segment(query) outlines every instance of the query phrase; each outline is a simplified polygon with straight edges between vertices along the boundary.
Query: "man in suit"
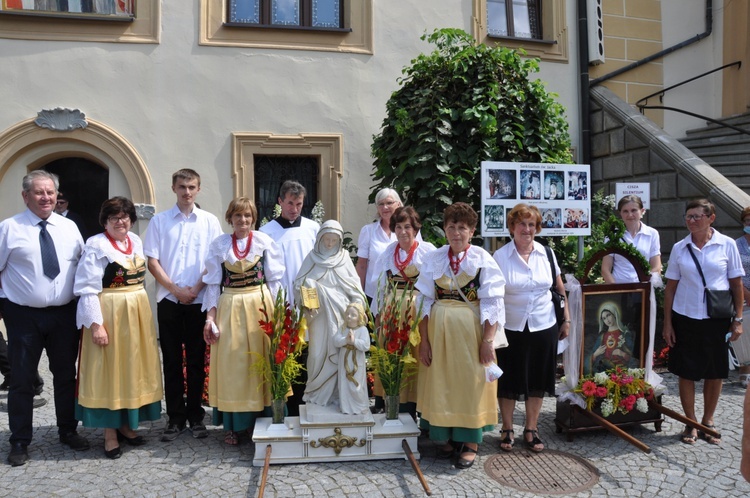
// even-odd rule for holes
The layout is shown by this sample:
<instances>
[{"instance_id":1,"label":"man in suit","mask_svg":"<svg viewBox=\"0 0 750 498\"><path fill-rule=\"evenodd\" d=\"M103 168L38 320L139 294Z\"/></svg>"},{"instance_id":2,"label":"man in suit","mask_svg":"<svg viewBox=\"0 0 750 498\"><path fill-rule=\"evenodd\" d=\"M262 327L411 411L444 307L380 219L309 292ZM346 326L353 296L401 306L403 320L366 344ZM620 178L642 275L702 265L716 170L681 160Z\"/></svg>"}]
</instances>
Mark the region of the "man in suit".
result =
<instances>
[{"instance_id":1,"label":"man in suit","mask_svg":"<svg viewBox=\"0 0 750 498\"><path fill-rule=\"evenodd\" d=\"M0 315L4 320L7 328L11 378L8 397L8 410L11 448L7 460L11 466L24 465L28 460L28 446L32 440L34 383L42 351L46 350L54 380L54 397L59 439L64 444L75 450L89 449L89 442L76 432L78 422L75 417L76 363L80 333L76 326L76 300L73 293L74 277L83 248L83 241L75 223L54 212L59 184L57 176L44 170L36 170L24 176L22 196L27 206L26 211L0 222Z\"/></svg>"}]
</instances>

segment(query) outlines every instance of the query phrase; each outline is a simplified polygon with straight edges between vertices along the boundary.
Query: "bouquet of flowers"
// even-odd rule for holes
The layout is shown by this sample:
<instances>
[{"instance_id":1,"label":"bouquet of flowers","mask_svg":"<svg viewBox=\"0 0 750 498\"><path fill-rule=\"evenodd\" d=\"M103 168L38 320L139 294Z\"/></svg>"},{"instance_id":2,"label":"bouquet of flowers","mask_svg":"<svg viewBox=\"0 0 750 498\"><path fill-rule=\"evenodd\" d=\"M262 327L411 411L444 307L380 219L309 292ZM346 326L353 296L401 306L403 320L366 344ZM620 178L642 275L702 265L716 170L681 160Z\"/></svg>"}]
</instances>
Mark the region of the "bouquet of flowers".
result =
<instances>
[{"instance_id":1,"label":"bouquet of flowers","mask_svg":"<svg viewBox=\"0 0 750 498\"><path fill-rule=\"evenodd\" d=\"M269 313L264 298L262 311L263 319L259 320L259 324L270 340L270 345L268 357L254 363L252 368L259 370L263 377L270 386L272 400L283 400L289 392L291 385L304 367L298 360L304 346L304 337L307 326L306 321L299 309L291 307L286 298L286 293L283 288L277 293L273 308Z\"/></svg>"},{"instance_id":2,"label":"bouquet of flowers","mask_svg":"<svg viewBox=\"0 0 750 498\"><path fill-rule=\"evenodd\" d=\"M410 344L416 347L420 341L418 328L421 312L421 304L416 316L412 316L412 300L414 292L413 286L410 282L403 291L399 291L394 284L388 282L384 291L378 288L380 307L379 320L374 334L370 354L371 365L378 375L386 396L394 396L399 394L402 386L402 381L413 373L413 369L405 368L412 363L415 368L417 360L411 355Z\"/></svg>"},{"instance_id":3,"label":"bouquet of flowers","mask_svg":"<svg viewBox=\"0 0 750 498\"><path fill-rule=\"evenodd\" d=\"M648 410L648 400L654 399L654 388L644 380L645 370L640 368L634 369L618 367L581 378L574 392L581 394L585 400L587 409L590 410L599 402L602 416L607 417L616 412L626 414L635 409L645 414Z\"/></svg>"}]
</instances>

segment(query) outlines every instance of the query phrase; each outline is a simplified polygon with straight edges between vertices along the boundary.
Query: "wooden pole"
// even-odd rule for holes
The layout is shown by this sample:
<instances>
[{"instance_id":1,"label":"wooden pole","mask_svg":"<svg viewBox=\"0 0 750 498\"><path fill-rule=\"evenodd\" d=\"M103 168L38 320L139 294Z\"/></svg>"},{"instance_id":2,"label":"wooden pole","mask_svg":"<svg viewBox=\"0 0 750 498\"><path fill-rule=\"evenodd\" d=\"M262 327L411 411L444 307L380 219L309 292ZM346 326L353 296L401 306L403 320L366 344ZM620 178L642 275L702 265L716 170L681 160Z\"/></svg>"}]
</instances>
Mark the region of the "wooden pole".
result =
<instances>
[{"instance_id":1,"label":"wooden pole","mask_svg":"<svg viewBox=\"0 0 750 498\"><path fill-rule=\"evenodd\" d=\"M263 498L269 469L272 450L272 446L269 444L266 448L265 458L260 487L259 486L259 491L258 498Z\"/></svg>"},{"instance_id":2,"label":"wooden pole","mask_svg":"<svg viewBox=\"0 0 750 498\"><path fill-rule=\"evenodd\" d=\"M620 437L629 443L635 446L642 451L646 453L651 453L650 447L646 445L637 439L597 414L585 409L583 409L576 405L571 404L572 408L587 416L601 426L616 435Z\"/></svg>"},{"instance_id":3,"label":"wooden pole","mask_svg":"<svg viewBox=\"0 0 750 498\"><path fill-rule=\"evenodd\" d=\"M652 400L648 400L649 407L650 407L665 415L675 419L691 427L703 432L708 435L718 439L721 438L721 434L714 429L712 429L694 420L688 418L683 415L664 406Z\"/></svg>"},{"instance_id":4,"label":"wooden pole","mask_svg":"<svg viewBox=\"0 0 750 498\"><path fill-rule=\"evenodd\" d=\"M420 468L406 439L402 439L402 447L413 469L417 475L426 493L429 497L431 495L431 491L427 482Z\"/></svg>"}]
</instances>

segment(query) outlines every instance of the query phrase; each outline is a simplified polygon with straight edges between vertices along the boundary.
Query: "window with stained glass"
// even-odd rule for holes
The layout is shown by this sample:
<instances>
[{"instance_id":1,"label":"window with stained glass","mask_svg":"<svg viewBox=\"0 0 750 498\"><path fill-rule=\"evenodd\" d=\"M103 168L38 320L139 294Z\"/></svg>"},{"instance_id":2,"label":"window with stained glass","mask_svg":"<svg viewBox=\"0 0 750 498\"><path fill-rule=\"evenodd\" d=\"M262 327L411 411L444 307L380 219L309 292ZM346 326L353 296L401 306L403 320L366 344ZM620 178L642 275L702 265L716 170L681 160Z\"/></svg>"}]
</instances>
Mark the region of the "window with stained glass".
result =
<instances>
[{"instance_id":1,"label":"window with stained glass","mask_svg":"<svg viewBox=\"0 0 750 498\"><path fill-rule=\"evenodd\" d=\"M542 39L541 20L541 9L539 0L487 0L487 30L489 36L535 39Z\"/></svg>"},{"instance_id":2,"label":"window with stained glass","mask_svg":"<svg viewBox=\"0 0 750 498\"><path fill-rule=\"evenodd\" d=\"M284 27L340 28L344 28L343 15L343 8L344 0L228 0L227 22L234 24L260 25L265 26Z\"/></svg>"}]
</instances>

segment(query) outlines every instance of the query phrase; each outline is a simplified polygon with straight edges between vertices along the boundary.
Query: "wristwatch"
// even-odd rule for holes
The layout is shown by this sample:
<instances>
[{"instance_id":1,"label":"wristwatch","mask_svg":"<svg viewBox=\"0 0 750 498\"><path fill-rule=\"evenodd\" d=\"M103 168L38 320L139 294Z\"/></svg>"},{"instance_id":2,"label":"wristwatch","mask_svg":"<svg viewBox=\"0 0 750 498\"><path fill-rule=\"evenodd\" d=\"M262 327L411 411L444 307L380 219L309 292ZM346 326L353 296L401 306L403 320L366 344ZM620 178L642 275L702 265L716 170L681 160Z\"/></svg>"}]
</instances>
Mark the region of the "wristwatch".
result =
<instances>
[{"instance_id":1,"label":"wristwatch","mask_svg":"<svg viewBox=\"0 0 750 498\"><path fill-rule=\"evenodd\" d=\"M743 323L743 317L735 317L737 316L733 317L733 321L740 323Z\"/></svg>"}]
</instances>

